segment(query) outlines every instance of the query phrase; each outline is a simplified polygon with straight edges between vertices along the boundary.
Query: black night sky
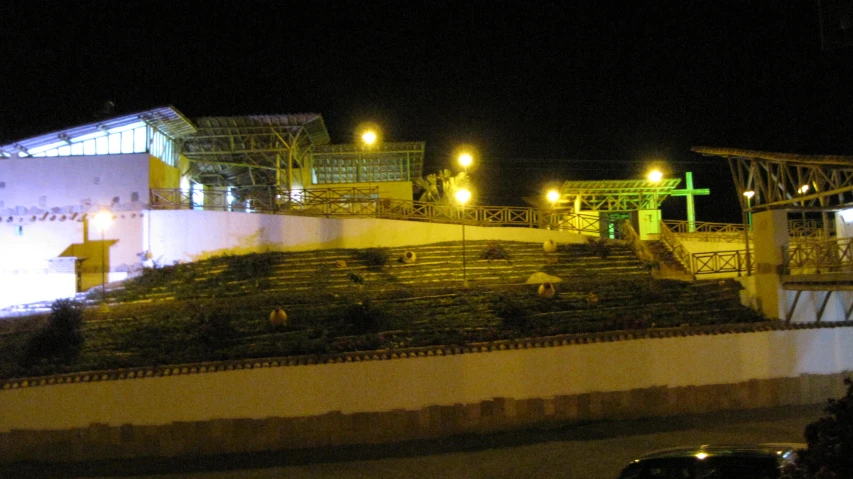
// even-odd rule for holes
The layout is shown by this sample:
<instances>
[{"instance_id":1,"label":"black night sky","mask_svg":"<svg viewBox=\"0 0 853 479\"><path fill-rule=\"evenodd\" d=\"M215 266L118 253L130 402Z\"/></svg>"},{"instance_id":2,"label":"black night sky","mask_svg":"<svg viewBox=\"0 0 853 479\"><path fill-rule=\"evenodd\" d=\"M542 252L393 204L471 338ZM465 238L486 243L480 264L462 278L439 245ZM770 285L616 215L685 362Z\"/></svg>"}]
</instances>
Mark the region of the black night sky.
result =
<instances>
[{"instance_id":1,"label":"black night sky","mask_svg":"<svg viewBox=\"0 0 853 479\"><path fill-rule=\"evenodd\" d=\"M668 177L693 171L697 187L711 187L712 197L697 198L698 221L740 221L737 200L727 164L721 159L699 157L688 150L697 145L810 154L853 154L853 47L822 49L818 0L752 1L638 1L603 7L610 2L572 1L367 2L207 1L74 1L6 0L0 7L0 52L4 69L0 76L0 143L96 120L104 102L113 101L116 115L172 104L190 118L219 115L322 113L335 143L352 142L355 127L364 120L380 124L388 141L427 141L426 173L454 166L450 154L459 143L475 144L481 152L474 178L480 189L479 204L521 205L521 196L538 194L547 184L568 180L641 178L651 161L665 161ZM684 219L684 198L670 198L664 206L664 218Z\"/></svg>"}]
</instances>

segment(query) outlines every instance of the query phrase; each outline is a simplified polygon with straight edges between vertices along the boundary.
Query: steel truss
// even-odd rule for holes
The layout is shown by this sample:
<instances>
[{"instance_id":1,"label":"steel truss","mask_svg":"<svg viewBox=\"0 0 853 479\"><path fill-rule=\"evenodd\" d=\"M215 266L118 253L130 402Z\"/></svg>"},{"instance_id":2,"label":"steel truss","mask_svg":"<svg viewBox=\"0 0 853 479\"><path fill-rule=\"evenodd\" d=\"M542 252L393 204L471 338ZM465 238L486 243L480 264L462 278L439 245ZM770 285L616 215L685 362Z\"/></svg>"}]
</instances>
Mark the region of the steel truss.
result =
<instances>
[{"instance_id":1,"label":"steel truss","mask_svg":"<svg viewBox=\"0 0 853 479\"><path fill-rule=\"evenodd\" d=\"M825 210L829 208L836 208L853 202L853 156L829 156L801 155L721 148L693 147L692 151L707 156L715 156L727 159L738 191L738 196L742 209L760 210L775 207L785 207L789 209L804 209ZM747 191L752 191L756 194L749 200L742 194Z\"/></svg>"},{"instance_id":2,"label":"steel truss","mask_svg":"<svg viewBox=\"0 0 853 479\"><path fill-rule=\"evenodd\" d=\"M585 181L566 181L562 186L560 191L561 195L554 205L556 211L571 211L575 213L582 211L629 211L659 209L661 203L672 194L672 190L677 187L681 180L676 179L664 179L658 182L653 182L649 180L607 180Z\"/></svg>"},{"instance_id":3,"label":"steel truss","mask_svg":"<svg viewBox=\"0 0 853 479\"><path fill-rule=\"evenodd\" d=\"M205 117L197 120L198 132L185 139L182 154L190 160L189 174L198 184L223 186L244 185L283 185L288 189L292 189L294 165L301 167L305 165L305 160L315 146L329 143L330 139L321 114L298 114L294 115L265 115L238 117Z\"/></svg>"}]
</instances>

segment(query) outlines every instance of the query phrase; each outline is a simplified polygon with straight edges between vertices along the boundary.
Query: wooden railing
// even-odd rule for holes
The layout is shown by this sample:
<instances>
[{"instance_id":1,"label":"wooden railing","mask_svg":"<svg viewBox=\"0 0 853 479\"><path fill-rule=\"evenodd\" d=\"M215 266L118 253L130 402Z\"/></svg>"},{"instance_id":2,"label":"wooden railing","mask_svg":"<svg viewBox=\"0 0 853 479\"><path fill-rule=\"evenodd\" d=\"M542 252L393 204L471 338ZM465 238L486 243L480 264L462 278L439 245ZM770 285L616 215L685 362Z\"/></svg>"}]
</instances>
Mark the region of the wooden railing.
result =
<instances>
[{"instance_id":1,"label":"wooden railing","mask_svg":"<svg viewBox=\"0 0 853 479\"><path fill-rule=\"evenodd\" d=\"M789 220L789 235L791 238L815 240L823 239L827 240L832 237L836 236L835 225L832 221L825 224L822 221L806 219L804 220Z\"/></svg>"},{"instance_id":2,"label":"wooden railing","mask_svg":"<svg viewBox=\"0 0 853 479\"><path fill-rule=\"evenodd\" d=\"M731 250L729 251L721 251L702 253L693 253L691 257L692 262L691 269L693 275L728 273L736 273L740 276L747 272L748 264L750 269L755 269L747 257L748 253L744 250Z\"/></svg>"},{"instance_id":3,"label":"wooden railing","mask_svg":"<svg viewBox=\"0 0 853 479\"><path fill-rule=\"evenodd\" d=\"M813 273L818 274L832 272L853 272L853 237L833 240L822 241L796 242L782 247L784 274L798 273L803 274Z\"/></svg>"},{"instance_id":4,"label":"wooden railing","mask_svg":"<svg viewBox=\"0 0 853 479\"><path fill-rule=\"evenodd\" d=\"M554 214L527 207L470 206L465 207L444 203L408 201L378 198L378 188L325 188L290 192L272 187L244 187L227 192L223 190L200 190L191 192L179 189L151 189L150 194L151 209L191 209L337 217L368 217L441 223L462 223L480 226L501 226L543 228L587 234L599 235L601 230L599 215L567 214Z\"/></svg>"},{"instance_id":5,"label":"wooden railing","mask_svg":"<svg viewBox=\"0 0 853 479\"><path fill-rule=\"evenodd\" d=\"M673 254L686 270L692 274L692 263L689 252L684 247L673 232L665 222L661 222L660 229L660 238L662 242Z\"/></svg>"},{"instance_id":6,"label":"wooden railing","mask_svg":"<svg viewBox=\"0 0 853 479\"><path fill-rule=\"evenodd\" d=\"M740 224L703 222L694 222L692 231L688 221L662 221L673 234L690 241L721 242L744 243L744 225Z\"/></svg>"}]
</instances>

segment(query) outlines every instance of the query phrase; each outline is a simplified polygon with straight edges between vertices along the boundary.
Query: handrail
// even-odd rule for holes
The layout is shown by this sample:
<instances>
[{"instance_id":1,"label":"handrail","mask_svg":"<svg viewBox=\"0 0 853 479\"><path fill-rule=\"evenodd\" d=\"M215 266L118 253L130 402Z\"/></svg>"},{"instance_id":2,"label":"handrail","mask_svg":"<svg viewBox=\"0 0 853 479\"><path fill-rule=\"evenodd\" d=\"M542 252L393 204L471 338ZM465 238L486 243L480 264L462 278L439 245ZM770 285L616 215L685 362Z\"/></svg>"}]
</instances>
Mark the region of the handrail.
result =
<instances>
[{"instance_id":1,"label":"handrail","mask_svg":"<svg viewBox=\"0 0 853 479\"><path fill-rule=\"evenodd\" d=\"M792 274L796 269L801 274L813 273L818 274L829 272L853 272L853 238L843 238L834 240L799 242L790 244L782 247L784 274Z\"/></svg>"},{"instance_id":2,"label":"handrail","mask_svg":"<svg viewBox=\"0 0 853 479\"><path fill-rule=\"evenodd\" d=\"M745 250L729 250L727 251L718 251L692 254L692 270L694 275L706 274L729 273L736 272L740 277L747 268L747 264L750 264L752 269L755 269L754 262L747 261L749 253Z\"/></svg>"},{"instance_id":3,"label":"handrail","mask_svg":"<svg viewBox=\"0 0 853 479\"><path fill-rule=\"evenodd\" d=\"M266 186L237 188L229 190L206 190L190 191L178 189L150 189L150 204L152 209L190 209L335 217L368 217L441 223L469 224L479 226L505 226L553 229L588 234L599 235L601 230L599 215L569 214L557 214L528 207L478 206L462 207L447 203L423 202L378 198L378 188L328 188L290 191Z\"/></svg>"},{"instance_id":4,"label":"handrail","mask_svg":"<svg viewBox=\"0 0 853 479\"><path fill-rule=\"evenodd\" d=\"M660 238L662 243L672 252L675 257L689 273L693 274L691 257L689 253L680 242L674 233L673 233L665 222L661 222L660 227Z\"/></svg>"},{"instance_id":5,"label":"handrail","mask_svg":"<svg viewBox=\"0 0 853 479\"><path fill-rule=\"evenodd\" d=\"M700 222L695 222L692 231L689 222L685 221L677 221L667 220L662 222L671 230L673 234L690 241L743 243L744 239L744 225L740 224L726 223Z\"/></svg>"}]
</instances>

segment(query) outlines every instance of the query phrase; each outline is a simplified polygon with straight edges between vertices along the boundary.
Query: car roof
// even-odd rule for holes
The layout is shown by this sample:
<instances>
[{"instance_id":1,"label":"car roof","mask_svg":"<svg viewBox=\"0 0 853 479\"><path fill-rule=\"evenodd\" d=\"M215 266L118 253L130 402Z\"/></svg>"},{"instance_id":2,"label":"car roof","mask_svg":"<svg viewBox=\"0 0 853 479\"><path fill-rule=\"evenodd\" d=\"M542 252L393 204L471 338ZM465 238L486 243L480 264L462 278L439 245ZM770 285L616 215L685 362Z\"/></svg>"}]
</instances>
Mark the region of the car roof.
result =
<instances>
[{"instance_id":1,"label":"car roof","mask_svg":"<svg viewBox=\"0 0 853 479\"><path fill-rule=\"evenodd\" d=\"M805 449L808 445L797 443L764 443L760 444L724 444L689 446L685 446L656 450L645 454L636 460L642 460L662 458L681 458L694 457L700 454L705 454L709 456L729 456L733 455L748 456L780 456L801 449Z\"/></svg>"}]
</instances>

